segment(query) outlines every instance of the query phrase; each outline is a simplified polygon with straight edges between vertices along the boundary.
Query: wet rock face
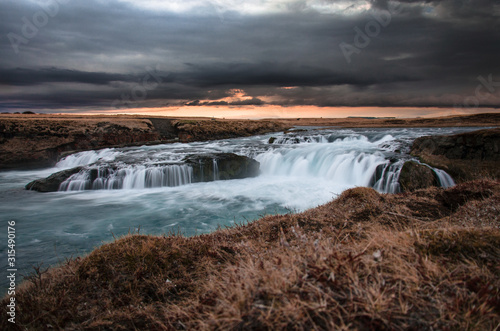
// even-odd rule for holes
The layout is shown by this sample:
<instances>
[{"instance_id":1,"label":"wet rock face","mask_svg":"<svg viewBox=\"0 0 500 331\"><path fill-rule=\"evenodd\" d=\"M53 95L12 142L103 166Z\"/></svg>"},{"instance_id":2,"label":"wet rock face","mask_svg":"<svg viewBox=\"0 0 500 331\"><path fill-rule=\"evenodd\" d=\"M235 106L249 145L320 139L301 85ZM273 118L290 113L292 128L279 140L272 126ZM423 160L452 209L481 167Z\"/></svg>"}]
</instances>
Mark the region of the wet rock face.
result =
<instances>
[{"instance_id":1,"label":"wet rock face","mask_svg":"<svg viewBox=\"0 0 500 331\"><path fill-rule=\"evenodd\" d=\"M415 140L412 146L410 153L414 156L419 157L421 161L426 163L434 167L442 169L449 173L456 181L461 182L485 178L495 179L500 177L500 167L497 166L500 159L500 128L495 129L481 130L448 136L438 136L422 137Z\"/></svg>"},{"instance_id":2,"label":"wet rock face","mask_svg":"<svg viewBox=\"0 0 500 331\"><path fill-rule=\"evenodd\" d=\"M185 162L193 167L193 182L204 182L216 180L243 179L242 178L254 177L258 175L260 170L260 166L259 162L248 157L238 155L231 153L223 153L219 154L199 155L193 155L186 157Z\"/></svg>"},{"instance_id":3,"label":"wet rock face","mask_svg":"<svg viewBox=\"0 0 500 331\"><path fill-rule=\"evenodd\" d=\"M434 186L439 187L439 181L436 175L433 170L426 166L413 161L409 161L404 164L400 174L399 181L400 186L402 191L414 191L420 189L428 188Z\"/></svg>"},{"instance_id":4,"label":"wet rock face","mask_svg":"<svg viewBox=\"0 0 500 331\"><path fill-rule=\"evenodd\" d=\"M28 190L32 190L40 192L56 192L59 188L62 183L71 176L81 171L84 167L76 167L76 168L64 170L53 174L48 177L43 179L39 179L31 182L24 187Z\"/></svg>"},{"instance_id":5,"label":"wet rock face","mask_svg":"<svg viewBox=\"0 0 500 331\"><path fill-rule=\"evenodd\" d=\"M500 161L500 129L492 129L490 130L482 130L449 136L440 136L422 137L415 140L411 149L411 153L416 156L423 155L436 155L443 156L449 159L476 160L489 160Z\"/></svg>"}]
</instances>

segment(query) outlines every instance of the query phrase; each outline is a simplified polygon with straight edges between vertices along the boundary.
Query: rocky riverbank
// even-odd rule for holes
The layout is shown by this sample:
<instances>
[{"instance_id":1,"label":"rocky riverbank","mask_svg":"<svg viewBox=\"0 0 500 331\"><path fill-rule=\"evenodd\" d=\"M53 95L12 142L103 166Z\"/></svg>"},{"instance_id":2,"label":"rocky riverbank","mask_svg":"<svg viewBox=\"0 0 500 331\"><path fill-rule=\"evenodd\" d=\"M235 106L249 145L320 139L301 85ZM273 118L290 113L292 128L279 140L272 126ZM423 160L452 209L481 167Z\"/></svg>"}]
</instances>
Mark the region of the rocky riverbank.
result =
<instances>
[{"instance_id":1,"label":"rocky riverbank","mask_svg":"<svg viewBox=\"0 0 500 331\"><path fill-rule=\"evenodd\" d=\"M206 119L179 119L160 117L115 116L25 115L0 115L0 169L12 169L46 167L53 166L61 156L80 151L113 147L119 147L139 145L212 140L247 136L279 131L289 128L286 124L275 121L234 121L226 120L222 121Z\"/></svg>"},{"instance_id":2,"label":"rocky riverbank","mask_svg":"<svg viewBox=\"0 0 500 331\"><path fill-rule=\"evenodd\" d=\"M437 118L413 119L379 119L365 118L319 119L279 119L254 121L250 120L227 120L204 118L178 118L117 115L113 116L100 115L84 116L78 115L0 114L0 170L45 167L53 166L60 157L76 152L101 148L180 142L202 141L240 137L282 131L295 126L305 125L349 127L422 127L469 126L500 126L500 113L463 116L453 116Z\"/></svg>"},{"instance_id":3,"label":"rocky riverbank","mask_svg":"<svg viewBox=\"0 0 500 331\"><path fill-rule=\"evenodd\" d=\"M101 246L85 257L69 260L59 267L47 270L39 267L16 291L17 312L16 325L7 323L7 298L1 302L0 329L76 329L223 330L315 329L384 330L494 330L500 322L500 275L498 267L500 256L500 181L474 181L445 190L433 188L393 195L382 195L369 188L350 189L330 203L301 213L265 217L250 224L195 237L131 235Z\"/></svg>"},{"instance_id":4,"label":"rocky riverbank","mask_svg":"<svg viewBox=\"0 0 500 331\"><path fill-rule=\"evenodd\" d=\"M415 156L419 157L421 161L430 165L444 170L450 174L456 181L462 182L479 178L487 178L496 179L500 178L500 129L481 130L449 136L436 136L422 137L415 140L412 146L410 153Z\"/></svg>"}]
</instances>

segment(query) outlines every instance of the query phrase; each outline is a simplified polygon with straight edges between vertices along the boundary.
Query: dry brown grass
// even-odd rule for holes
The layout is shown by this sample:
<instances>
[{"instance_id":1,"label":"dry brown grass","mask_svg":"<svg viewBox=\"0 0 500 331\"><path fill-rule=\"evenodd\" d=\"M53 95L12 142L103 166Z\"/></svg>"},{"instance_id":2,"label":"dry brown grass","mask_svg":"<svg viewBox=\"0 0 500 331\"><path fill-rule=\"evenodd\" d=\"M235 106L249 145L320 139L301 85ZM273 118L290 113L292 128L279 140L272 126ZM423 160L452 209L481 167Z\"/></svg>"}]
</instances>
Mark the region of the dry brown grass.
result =
<instances>
[{"instance_id":1,"label":"dry brown grass","mask_svg":"<svg viewBox=\"0 0 500 331\"><path fill-rule=\"evenodd\" d=\"M500 126L500 113L482 113L484 114L460 115L454 115L441 117L425 118L378 118L374 119L360 118L306 118L280 119L280 121L293 126L305 125L306 126L335 126L356 128L367 127L461 127L468 126L479 127Z\"/></svg>"},{"instance_id":2,"label":"dry brown grass","mask_svg":"<svg viewBox=\"0 0 500 331\"><path fill-rule=\"evenodd\" d=\"M369 188L358 188L346 191L337 199L325 205L294 215L269 216L250 224L195 237L130 235L98 248L86 257L72 260L25 284L17 293L19 329L44 330L51 327L56 329L131 330L211 329L220 330L232 329L271 330L279 329L310 330L494 330L500 325L500 182L483 180L461 184L447 191L435 188L396 195L382 195ZM5 313L2 313L0 328L6 328Z\"/></svg>"}]
</instances>

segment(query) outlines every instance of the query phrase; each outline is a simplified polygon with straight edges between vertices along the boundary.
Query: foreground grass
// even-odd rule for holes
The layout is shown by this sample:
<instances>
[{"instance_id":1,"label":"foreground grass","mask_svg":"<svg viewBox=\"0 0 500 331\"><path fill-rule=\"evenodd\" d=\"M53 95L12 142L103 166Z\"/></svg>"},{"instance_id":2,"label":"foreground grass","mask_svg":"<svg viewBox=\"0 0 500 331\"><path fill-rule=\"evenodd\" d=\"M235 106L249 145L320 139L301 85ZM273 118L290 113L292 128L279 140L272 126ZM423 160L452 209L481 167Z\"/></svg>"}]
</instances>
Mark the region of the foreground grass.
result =
<instances>
[{"instance_id":1,"label":"foreground grass","mask_svg":"<svg viewBox=\"0 0 500 331\"><path fill-rule=\"evenodd\" d=\"M299 214L266 217L250 224L195 237L130 235L96 249L86 257L68 261L65 265L34 276L19 289L15 298L18 303L17 328L33 330L58 329L132 330L207 329L292 329L303 330L326 329L365 330L491 330L498 329L500 320L500 181L473 181L445 190L435 188L397 195L382 195L369 188L358 188L346 191L337 200ZM0 328L7 329L6 313L2 312Z\"/></svg>"}]
</instances>

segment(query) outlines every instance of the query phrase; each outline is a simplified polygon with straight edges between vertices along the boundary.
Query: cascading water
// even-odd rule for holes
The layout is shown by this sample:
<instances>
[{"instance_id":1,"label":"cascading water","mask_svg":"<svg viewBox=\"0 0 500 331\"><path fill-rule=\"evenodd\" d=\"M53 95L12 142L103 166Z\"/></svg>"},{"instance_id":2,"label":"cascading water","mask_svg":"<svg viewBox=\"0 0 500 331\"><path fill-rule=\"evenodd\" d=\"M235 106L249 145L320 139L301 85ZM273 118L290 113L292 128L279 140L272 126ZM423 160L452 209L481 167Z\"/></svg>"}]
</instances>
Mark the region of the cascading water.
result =
<instances>
[{"instance_id":1,"label":"cascading water","mask_svg":"<svg viewBox=\"0 0 500 331\"><path fill-rule=\"evenodd\" d=\"M371 140L367 136L346 132L334 134L328 132L324 134L302 135L296 133L269 139L268 145L273 148L262 149L242 148L239 153L250 155L260 162L262 175L266 176L313 177L326 179L342 185L355 186L370 186L382 193L398 193L400 189L398 179L404 160L392 162L387 159L388 154L404 148L404 141L398 140L388 133ZM193 169L186 164L155 166L141 164L118 167L99 166L84 170L72 176L61 185L60 191L139 189L161 187L169 187L189 184L193 182L192 177ZM179 162L182 153L157 153L157 149L143 155L136 149L125 151L106 149L99 151L88 151L69 156L58 163L57 167L66 168L96 163L103 164L121 159L154 160L163 162L170 161ZM443 188L455 185L450 176L441 170L433 168ZM205 178L203 163L199 163L201 180L219 180L218 162L213 158L213 178Z\"/></svg>"},{"instance_id":2,"label":"cascading water","mask_svg":"<svg viewBox=\"0 0 500 331\"><path fill-rule=\"evenodd\" d=\"M431 167L431 168L435 173L437 176L440 183L441 187L446 188L447 188L451 187L455 185L455 183L452 177L447 173L443 170Z\"/></svg>"},{"instance_id":3,"label":"cascading water","mask_svg":"<svg viewBox=\"0 0 500 331\"><path fill-rule=\"evenodd\" d=\"M216 181L220 179L219 177L219 173L218 164L217 160L214 157L213 162L213 180Z\"/></svg>"},{"instance_id":4,"label":"cascading water","mask_svg":"<svg viewBox=\"0 0 500 331\"><path fill-rule=\"evenodd\" d=\"M404 162L390 163L378 146L395 139L390 135L386 135L377 140L371 142L366 136L354 136L340 137L329 134L324 136L315 136L296 138L281 139L273 141L275 145L281 142L285 145L300 144L296 149L276 149L257 155L256 159L260 162L263 175L272 176L284 176L317 177L332 181L340 184L354 186L371 186L383 193L395 193L399 191L398 179L401 168ZM301 141L306 142L300 146Z\"/></svg>"},{"instance_id":5,"label":"cascading water","mask_svg":"<svg viewBox=\"0 0 500 331\"><path fill-rule=\"evenodd\" d=\"M73 154L66 157L59 161L56 165L56 167L61 168L72 168L84 165L92 164L98 161L111 161L121 154L120 152L114 149L108 149L110 148L101 150L97 151L89 151Z\"/></svg>"},{"instance_id":6,"label":"cascading water","mask_svg":"<svg viewBox=\"0 0 500 331\"><path fill-rule=\"evenodd\" d=\"M327 152L323 146L322 147L308 150L294 150L284 154L276 151L272 151L260 155L256 158L261 164L261 170L263 175L274 176L320 177L340 183L358 186L368 186L375 170L378 166L387 162L381 153L370 154L359 152L344 153L332 151ZM320 153L321 150L327 153Z\"/></svg>"},{"instance_id":7,"label":"cascading water","mask_svg":"<svg viewBox=\"0 0 500 331\"><path fill-rule=\"evenodd\" d=\"M313 136L300 136L290 137L284 136L276 139L272 139L272 143L279 145L282 144L293 144L314 143L328 143L329 141L327 136L319 135L315 135Z\"/></svg>"},{"instance_id":8,"label":"cascading water","mask_svg":"<svg viewBox=\"0 0 500 331\"><path fill-rule=\"evenodd\" d=\"M382 193L399 193L400 191L399 176L402 168L405 162L403 159L394 163L387 163L382 165L377 168L375 173L373 177L374 183L372 186L374 189ZM380 170L380 174L378 173Z\"/></svg>"},{"instance_id":9,"label":"cascading water","mask_svg":"<svg viewBox=\"0 0 500 331\"><path fill-rule=\"evenodd\" d=\"M145 166L130 166L116 169L105 167L92 168L83 170L78 173L73 175L61 184L59 191L66 191L99 190L130 189L138 189L162 187L172 187L190 184L192 180L193 169L188 165L181 164L179 165L171 165L147 167Z\"/></svg>"}]
</instances>

